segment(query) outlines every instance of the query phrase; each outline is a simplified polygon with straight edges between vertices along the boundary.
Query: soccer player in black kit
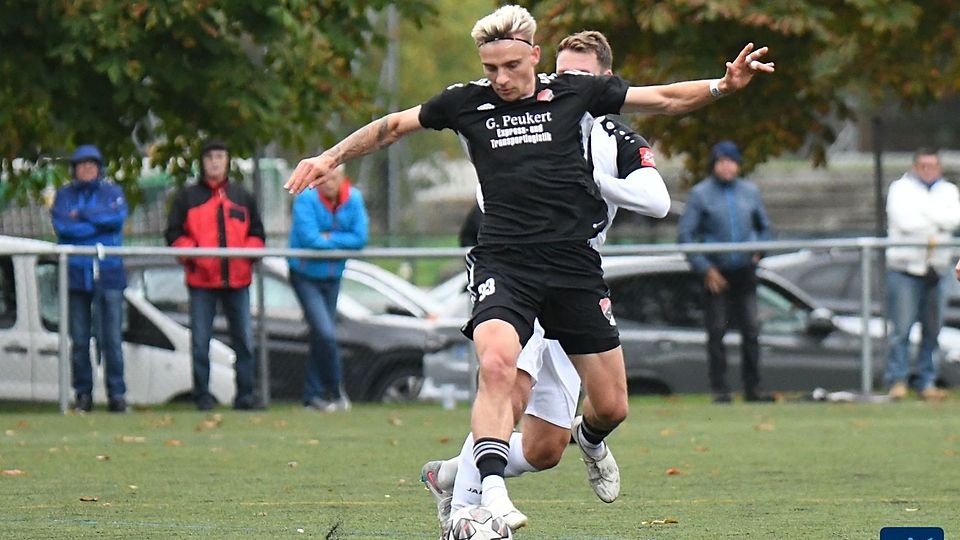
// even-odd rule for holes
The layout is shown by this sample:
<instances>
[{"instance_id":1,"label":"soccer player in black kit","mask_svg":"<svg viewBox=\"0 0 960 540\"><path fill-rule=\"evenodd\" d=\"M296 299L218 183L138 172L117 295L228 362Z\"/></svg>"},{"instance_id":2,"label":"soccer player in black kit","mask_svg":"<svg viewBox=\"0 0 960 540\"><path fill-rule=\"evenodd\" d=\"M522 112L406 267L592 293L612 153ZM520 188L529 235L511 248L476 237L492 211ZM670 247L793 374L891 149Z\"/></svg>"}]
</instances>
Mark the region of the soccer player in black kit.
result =
<instances>
[{"instance_id":1,"label":"soccer player in black kit","mask_svg":"<svg viewBox=\"0 0 960 540\"><path fill-rule=\"evenodd\" d=\"M636 88L615 76L596 77L584 74L544 75L535 73L541 49L533 43L537 23L523 7L505 6L478 21L472 31L486 79L453 85L424 104L375 120L316 157L302 160L283 187L294 193L322 183L336 166L391 144L404 135L423 128L455 130L465 141L478 175L485 205L478 246L470 252L470 291L475 300L472 316L463 331L474 340L479 358L479 385L471 416L475 459L482 478L482 504L514 529L524 526L528 519L510 502L503 478L514 420L512 402L517 357L532 332L534 318L539 317L547 338L558 340L580 373L587 394L578 436L603 457L603 440L627 415L627 391L623 359L597 252L587 242L606 226L606 208L584 158L583 117L628 112L677 114L690 111L746 86L756 72L773 72L774 65L756 60L767 52L748 44L728 66L724 78Z\"/></svg>"}]
</instances>

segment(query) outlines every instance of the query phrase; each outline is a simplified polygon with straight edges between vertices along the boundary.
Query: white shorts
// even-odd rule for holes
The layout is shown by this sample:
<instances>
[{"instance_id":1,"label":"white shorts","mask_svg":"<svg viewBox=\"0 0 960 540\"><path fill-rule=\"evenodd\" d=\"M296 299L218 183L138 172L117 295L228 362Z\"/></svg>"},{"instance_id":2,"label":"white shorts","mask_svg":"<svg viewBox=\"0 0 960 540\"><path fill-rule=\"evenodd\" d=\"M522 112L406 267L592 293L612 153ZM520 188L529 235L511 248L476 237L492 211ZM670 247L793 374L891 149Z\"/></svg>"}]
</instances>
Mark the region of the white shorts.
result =
<instances>
[{"instance_id":1,"label":"white shorts","mask_svg":"<svg viewBox=\"0 0 960 540\"><path fill-rule=\"evenodd\" d=\"M533 334L518 358L517 368L531 375L533 387L525 413L568 430L575 416L582 381L569 358L557 341L544 339L544 329L535 320Z\"/></svg>"}]
</instances>

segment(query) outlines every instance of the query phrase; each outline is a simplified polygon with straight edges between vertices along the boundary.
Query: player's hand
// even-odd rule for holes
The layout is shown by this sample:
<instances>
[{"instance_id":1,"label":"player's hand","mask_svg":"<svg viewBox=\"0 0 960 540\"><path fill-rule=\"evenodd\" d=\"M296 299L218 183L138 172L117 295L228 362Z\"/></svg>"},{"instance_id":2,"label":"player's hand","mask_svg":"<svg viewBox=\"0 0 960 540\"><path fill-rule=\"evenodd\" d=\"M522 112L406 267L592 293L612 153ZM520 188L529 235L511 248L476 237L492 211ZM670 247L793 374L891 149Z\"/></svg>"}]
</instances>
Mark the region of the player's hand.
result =
<instances>
[{"instance_id":1,"label":"player's hand","mask_svg":"<svg viewBox=\"0 0 960 540\"><path fill-rule=\"evenodd\" d=\"M728 287L728 282L716 267L710 267L707 271L704 277L704 283L705 287L710 293L715 295L724 292Z\"/></svg>"},{"instance_id":2,"label":"player's hand","mask_svg":"<svg viewBox=\"0 0 960 540\"><path fill-rule=\"evenodd\" d=\"M286 182L283 187L292 194L297 194L306 189L315 187L322 184L326 181L326 177L337 165L334 160L325 154L301 160L294 171Z\"/></svg>"},{"instance_id":3,"label":"player's hand","mask_svg":"<svg viewBox=\"0 0 960 540\"><path fill-rule=\"evenodd\" d=\"M960 260L958 260L958 262L955 268L955 273L956 277L960 282Z\"/></svg>"},{"instance_id":4,"label":"player's hand","mask_svg":"<svg viewBox=\"0 0 960 540\"><path fill-rule=\"evenodd\" d=\"M767 73L772 73L776 70L774 62L763 62L759 60L766 55L769 48L765 46L755 50L752 41L744 47L734 61L726 63L726 73L718 84L718 89L725 93L735 92L747 86L755 74L760 72Z\"/></svg>"}]
</instances>

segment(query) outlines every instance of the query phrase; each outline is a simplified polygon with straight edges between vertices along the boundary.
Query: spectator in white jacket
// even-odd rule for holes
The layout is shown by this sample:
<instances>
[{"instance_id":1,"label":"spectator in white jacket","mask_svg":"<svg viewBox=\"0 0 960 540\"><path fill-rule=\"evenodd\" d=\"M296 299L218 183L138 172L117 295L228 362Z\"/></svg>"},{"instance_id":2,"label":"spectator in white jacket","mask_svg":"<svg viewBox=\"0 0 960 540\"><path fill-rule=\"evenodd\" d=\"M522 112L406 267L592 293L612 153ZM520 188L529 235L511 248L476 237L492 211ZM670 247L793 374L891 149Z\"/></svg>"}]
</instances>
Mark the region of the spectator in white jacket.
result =
<instances>
[{"instance_id":1,"label":"spectator in white jacket","mask_svg":"<svg viewBox=\"0 0 960 540\"><path fill-rule=\"evenodd\" d=\"M943 392L936 388L938 340L944 307L943 280L953 262L950 248L937 248L938 244L950 239L954 230L960 225L960 193L955 185L943 179L940 159L936 150L920 149L915 152L911 170L890 185L887 198L888 236L890 240L913 240L927 245L916 247L892 247L887 249L887 311L893 328L889 336L889 353L885 379L892 399L900 399L906 396L911 379L908 354L910 328L918 321L922 329L916 377L911 380L922 399L937 400L944 398Z\"/></svg>"}]
</instances>

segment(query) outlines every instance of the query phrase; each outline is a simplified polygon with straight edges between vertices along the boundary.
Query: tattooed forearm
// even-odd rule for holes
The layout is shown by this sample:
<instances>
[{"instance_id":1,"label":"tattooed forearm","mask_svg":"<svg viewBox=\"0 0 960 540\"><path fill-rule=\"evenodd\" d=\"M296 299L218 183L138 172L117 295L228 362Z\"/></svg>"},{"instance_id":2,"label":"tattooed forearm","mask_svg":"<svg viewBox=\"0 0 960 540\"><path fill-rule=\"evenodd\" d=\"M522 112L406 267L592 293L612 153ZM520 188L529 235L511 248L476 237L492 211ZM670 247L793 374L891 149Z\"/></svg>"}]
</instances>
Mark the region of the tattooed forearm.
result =
<instances>
[{"instance_id":1,"label":"tattooed forearm","mask_svg":"<svg viewBox=\"0 0 960 540\"><path fill-rule=\"evenodd\" d=\"M372 122L356 131L326 152L331 157L339 163L343 163L357 157L368 154L392 143L398 138L390 126L389 115Z\"/></svg>"}]
</instances>

